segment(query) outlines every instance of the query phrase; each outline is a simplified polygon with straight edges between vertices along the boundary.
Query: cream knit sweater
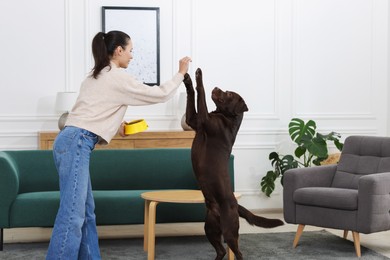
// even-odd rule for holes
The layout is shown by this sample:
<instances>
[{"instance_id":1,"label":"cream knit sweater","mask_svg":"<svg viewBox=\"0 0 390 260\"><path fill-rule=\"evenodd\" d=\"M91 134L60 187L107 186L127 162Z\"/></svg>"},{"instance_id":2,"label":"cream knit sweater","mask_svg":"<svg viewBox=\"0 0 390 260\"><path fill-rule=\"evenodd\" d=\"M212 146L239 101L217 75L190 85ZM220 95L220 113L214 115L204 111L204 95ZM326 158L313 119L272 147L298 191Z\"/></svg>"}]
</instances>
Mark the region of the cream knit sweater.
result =
<instances>
[{"instance_id":1,"label":"cream knit sweater","mask_svg":"<svg viewBox=\"0 0 390 260\"><path fill-rule=\"evenodd\" d=\"M146 85L132 77L121 68L117 68L115 64L111 64L111 70L108 66L102 70L97 79L89 75L82 83L78 98L69 115L66 124L68 126L74 126L85 129L99 136L101 144L108 144L117 132L129 105L136 106L146 105L166 102L173 96L184 78L182 74L178 73L170 80L158 86L150 86Z\"/></svg>"}]
</instances>

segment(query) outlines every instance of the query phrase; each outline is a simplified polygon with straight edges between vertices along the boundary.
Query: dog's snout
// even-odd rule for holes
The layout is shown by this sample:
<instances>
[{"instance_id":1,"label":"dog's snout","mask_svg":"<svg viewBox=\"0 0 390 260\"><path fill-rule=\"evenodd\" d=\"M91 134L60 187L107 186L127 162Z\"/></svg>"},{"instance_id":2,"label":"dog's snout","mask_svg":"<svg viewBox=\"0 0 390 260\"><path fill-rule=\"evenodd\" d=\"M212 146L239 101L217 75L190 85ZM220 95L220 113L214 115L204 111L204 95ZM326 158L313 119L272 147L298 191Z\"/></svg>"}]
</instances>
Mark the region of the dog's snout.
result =
<instances>
[{"instance_id":1,"label":"dog's snout","mask_svg":"<svg viewBox=\"0 0 390 260\"><path fill-rule=\"evenodd\" d=\"M221 93L222 91L220 88L216 87L215 87L212 92L213 93L218 94L216 93Z\"/></svg>"}]
</instances>

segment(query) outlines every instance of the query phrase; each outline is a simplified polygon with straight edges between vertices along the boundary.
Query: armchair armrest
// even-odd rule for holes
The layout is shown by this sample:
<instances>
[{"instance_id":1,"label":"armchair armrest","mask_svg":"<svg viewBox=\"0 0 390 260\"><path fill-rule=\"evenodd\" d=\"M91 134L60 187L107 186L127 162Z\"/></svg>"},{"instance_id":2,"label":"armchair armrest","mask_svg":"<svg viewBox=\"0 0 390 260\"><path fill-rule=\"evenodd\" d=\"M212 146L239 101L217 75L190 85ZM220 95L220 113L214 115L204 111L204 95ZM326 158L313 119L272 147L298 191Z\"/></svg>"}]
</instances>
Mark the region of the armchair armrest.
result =
<instances>
[{"instance_id":1,"label":"armchair armrest","mask_svg":"<svg viewBox=\"0 0 390 260\"><path fill-rule=\"evenodd\" d=\"M10 208L18 193L19 187L19 179L17 174L17 170L13 163L13 161L5 152L0 152L0 228L7 227L9 226L9 220Z\"/></svg>"},{"instance_id":2,"label":"armchair armrest","mask_svg":"<svg viewBox=\"0 0 390 260\"><path fill-rule=\"evenodd\" d=\"M284 176L283 187L283 201L284 217L286 222L291 223L295 223L295 204L293 200L293 195L295 190L300 188L307 187L330 187L335 173L336 171L337 165L327 165L323 166L318 166L312 167L291 169L285 172Z\"/></svg>"},{"instance_id":3,"label":"armchair armrest","mask_svg":"<svg viewBox=\"0 0 390 260\"><path fill-rule=\"evenodd\" d=\"M390 229L390 172L384 172L386 173L381 173L366 175L359 178L358 191L358 212L357 231L364 233L371 233Z\"/></svg>"}]
</instances>

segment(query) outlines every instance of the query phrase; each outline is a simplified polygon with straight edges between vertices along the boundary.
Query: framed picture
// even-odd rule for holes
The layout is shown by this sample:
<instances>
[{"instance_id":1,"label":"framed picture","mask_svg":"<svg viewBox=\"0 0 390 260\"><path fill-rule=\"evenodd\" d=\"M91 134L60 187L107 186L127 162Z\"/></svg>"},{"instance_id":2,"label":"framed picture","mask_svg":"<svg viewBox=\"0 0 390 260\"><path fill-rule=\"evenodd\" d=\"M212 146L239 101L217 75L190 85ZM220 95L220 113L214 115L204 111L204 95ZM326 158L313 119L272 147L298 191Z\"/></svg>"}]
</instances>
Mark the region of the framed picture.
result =
<instances>
[{"instance_id":1,"label":"framed picture","mask_svg":"<svg viewBox=\"0 0 390 260\"><path fill-rule=\"evenodd\" d=\"M131 37L133 44L133 58L126 71L137 79L151 86L160 84L160 57L159 12L159 7L120 7L102 6L102 30L106 33L113 30L117 30L125 32Z\"/></svg>"}]
</instances>

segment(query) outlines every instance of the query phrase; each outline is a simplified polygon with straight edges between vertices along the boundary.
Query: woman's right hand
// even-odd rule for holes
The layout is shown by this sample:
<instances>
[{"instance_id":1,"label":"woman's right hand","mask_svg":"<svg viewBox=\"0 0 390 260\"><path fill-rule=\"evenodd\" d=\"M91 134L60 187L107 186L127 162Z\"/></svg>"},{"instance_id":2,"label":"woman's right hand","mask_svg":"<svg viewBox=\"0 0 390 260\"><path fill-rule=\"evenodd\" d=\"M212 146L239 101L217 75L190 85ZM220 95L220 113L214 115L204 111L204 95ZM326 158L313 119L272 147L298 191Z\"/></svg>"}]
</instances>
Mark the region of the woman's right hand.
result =
<instances>
[{"instance_id":1,"label":"woman's right hand","mask_svg":"<svg viewBox=\"0 0 390 260\"><path fill-rule=\"evenodd\" d=\"M192 61L190 57L186 56L179 60L179 71L177 71L183 75L183 76L188 72L189 66L189 62L191 62Z\"/></svg>"},{"instance_id":2,"label":"woman's right hand","mask_svg":"<svg viewBox=\"0 0 390 260\"><path fill-rule=\"evenodd\" d=\"M123 121L118 129L117 135L118 134L122 137L126 137L125 130L125 123L127 122Z\"/></svg>"}]
</instances>

